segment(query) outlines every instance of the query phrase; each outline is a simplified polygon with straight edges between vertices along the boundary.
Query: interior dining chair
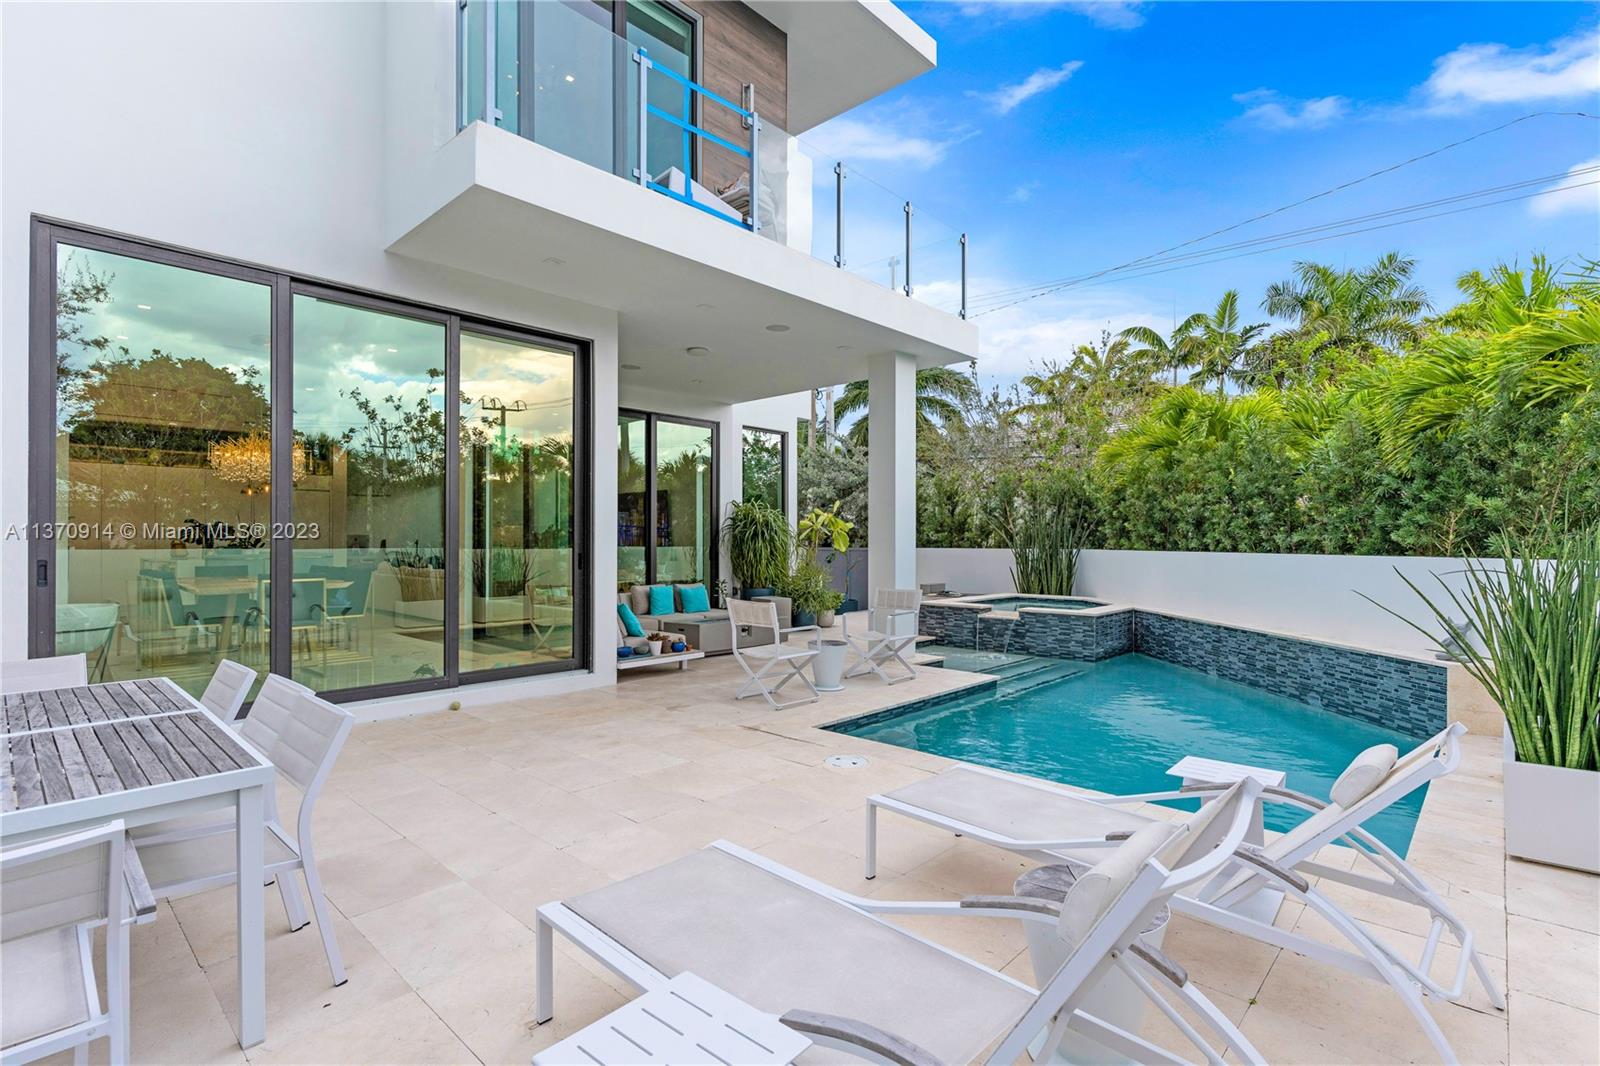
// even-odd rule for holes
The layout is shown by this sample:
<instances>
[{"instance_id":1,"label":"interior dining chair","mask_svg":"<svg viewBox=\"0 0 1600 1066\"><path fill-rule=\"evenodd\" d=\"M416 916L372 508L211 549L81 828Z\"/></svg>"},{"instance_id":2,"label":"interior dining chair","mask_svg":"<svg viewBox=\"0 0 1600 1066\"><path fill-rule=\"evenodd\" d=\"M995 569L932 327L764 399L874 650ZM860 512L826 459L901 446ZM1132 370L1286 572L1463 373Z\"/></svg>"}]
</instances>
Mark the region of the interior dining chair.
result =
<instances>
[{"instance_id":1,"label":"interior dining chair","mask_svg":"<svg viewBox=\"0 0 1600 1066\"><path fill-rule=\"evenodd\" d=\"M49 689L88 685L87 657L84 653L68 655L0 662L0 693L8 694L33 692Z\"/></svg>"},{"instance_id":2,"label":"interior dining chair","mask_svg":"<svg viewBox=\"0 0 1600 1066\"><path fill-rule=\"evenodd\" d=\"M103 1037L109 1040L109 1062L129 1062L129 929L135 908L130 896L124 823L118 819L101 826L0 851L0 1026L0 1064L28 1063L73 1048L76 1063L87 1062L87 1045ZM106 1007L103 1011L93 957L94 927L105 924Z\"/></svg>"}]
</instances>

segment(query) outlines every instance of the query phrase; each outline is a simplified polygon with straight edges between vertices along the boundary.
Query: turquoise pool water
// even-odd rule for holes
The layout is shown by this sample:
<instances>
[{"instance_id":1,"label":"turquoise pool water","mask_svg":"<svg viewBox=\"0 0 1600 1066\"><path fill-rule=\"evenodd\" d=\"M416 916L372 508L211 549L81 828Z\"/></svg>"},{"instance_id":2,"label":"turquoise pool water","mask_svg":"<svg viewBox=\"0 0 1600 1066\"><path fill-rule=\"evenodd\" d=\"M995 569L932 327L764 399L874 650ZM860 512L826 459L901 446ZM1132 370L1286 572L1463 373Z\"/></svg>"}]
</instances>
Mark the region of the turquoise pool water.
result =
<instances>
[{"instance_id":1,"label":"turquoise pool water","mask_svg":"<svg viewBox=\"0 0 1600 1066\"><path fill-rule=\"evenodd\" d=\"M1078 610L1102 606L1101 602L1079 599L1071 599L1037 598L1021 596L975 601L999 611L1015 611L1020 607L1028 607L1051 608L1065 610Z\"/></svg>"},{"instance_id":2,"label":"turquoise pool water","mask_svg":"<svg viewBox=\"0 0 1600 1066\"><path fill-rule=\"evenodd\" d=\"M916 704L830 727L837 731L1000 769L1116 794L1162 791L1178 785L1164 770L1189 754L1285 770L1288 788L1322 799L1352 757L1373 744L1393 743L1404 753L1416 744L1405 735L1135 653L1090 663L923 645L919 651L944 656L947 667L991 673L999 679L995 689L920 706ZM1402 855L1406 854L1426 790L1420 790L1368 821L1366 828ZM1281 832L1300 822L1302 813L1276 804L1267 809L1266 827Z\"/></svg>"}]
</instances>

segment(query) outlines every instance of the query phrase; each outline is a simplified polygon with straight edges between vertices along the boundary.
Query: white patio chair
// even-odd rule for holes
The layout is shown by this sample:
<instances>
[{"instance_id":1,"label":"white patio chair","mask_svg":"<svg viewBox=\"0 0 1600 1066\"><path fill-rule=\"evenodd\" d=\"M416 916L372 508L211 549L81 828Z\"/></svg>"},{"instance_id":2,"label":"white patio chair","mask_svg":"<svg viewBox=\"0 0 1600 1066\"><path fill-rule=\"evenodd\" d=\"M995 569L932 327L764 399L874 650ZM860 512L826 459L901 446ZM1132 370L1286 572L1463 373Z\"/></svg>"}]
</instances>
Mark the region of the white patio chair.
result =
<instances>
[{"instance_id":1,"label":"white patio chair","mask_svg":"<svg viewBox=\"0 0 1600 1066\"><path fill-rule=\"evenodd\" d=\"M33 692L50 689L84 686L88 684L88 674L86 653L0 662L0 693L7 694Z\"/></svg>"},{"instance_id":2,"label":"white patio chair","mask_svg":"<svg viewBox=\"0 0 1600 1066\"><path fill-rule=\"evenodd\" d=\"M1048 1029L1032 1059L1048 1062L1068 1030L1144 1064L1182 1062L1170 1052L1084 1009L1086 999L1113 970L1125 976L1214 1064L1221 1055L1167 998L1181 1001L1244 1062L1262 1061L1234 1024L1193 985L1181 968L1141 941L1140 934L1175 892L1223 871L1247 831L1259 783L1247 780L1181 824L1154 825L1113 848L1099 865L1076 881L1061 904L1037 898L984 896L946 902L889 901L854 896L722 840L664 866L538 910L535 1021L553 1018L553 932L557 930L642 992L659 987L677 973L691 972L761 1011L771 1012L819 1045L873 1061L905 1064L989 1062L1011 1064ZM885 920L884 915L1008 918L1054 926L1063 943L1064 960L1038 991Z\"/></svg>"},{"instance_id":3,"label":"white patio chair","mask_svg":"<svg viewBox=\"0 0 1600 1066\"><path fill-rule=\"evenodd\" d=\"M109 1061L115 1065L129 1060L129 927L141 911L154 914L155 900L146 896L135 902L131 886L144 886L135 859L126 845L124 823L119 820L95 828L0 850L0 1051L0 1063L20 1065L74 1047L76 1063L87 1062L87 1044L102 1037L109 1039ZM106 1009L102 1011L93 957L93 927L105 924Z\"/></svg>"},{"instance_id":4,"label":"white patio chair","mask_svg":"<svg viewBox=\"0 0 1600 1066\"><path fill-rule=\"evenodd\" d=\"M225 723L233 723L238 717L249 690L257 675L256 671L232 660L223 659L218 664L210 681L200 698L200 702Z\"/></svg>"},{"instance_id":5,"label":"white patio chair","mask_svg":"<svg viewBox=\"0 0 1600 1066\"><path fill-rule=\"evenodd\" d=\"M855 634L850 633L850 614L842 615L843 635L851 647L856 659L847 669L845 676L851 677L872 672L889 685L917 677L915 667L904 657L904 653L916 647L922 595L920 589L877 589L874 594L872 609L868 612L867 631ZM891 663L898 663L904 672L892 678L885 668Z\"/></svg>"},{"instance_id":6,"label":"white patio chair","mask_svg":"<svg viewBox=\"0 0 1600 1066\"><path fill-rule=\"evenodd\" d=\"M731 653L749 679L736 693L736 700L759 694L776 710L817 701L820 695L804 671L818 653L809 647L795 647L785 643L787 635L804 632L820 632L816 625L780 628L775 604L769 601L757 602L736 599L728 601ZM772 630L772 643L741 648L739 642L740 628ZM799 679L810 695L780 703L774 697L787 683Z\"/></svg>"},{"instance_id":7,"label":"white patio chair","mask_svg":"<svg viewBox=\"0 0 1600 1066\"><path fill-rule=\"evenodd\" d=\"M1328 803L1281 788L1264 788L1261 802L1282 802L1314 813L1310 818L1247 855L1228 873L1173 901L1177 912L1391 985L1442 1056L1453 1061L1453 1051L1424 1005L1422 992L1455 1002L1465 995L1468 969L1473 970L1496 1008L1506 1003L1475 946L1472 932L1418 873L1361 825L1378 812L1459 766L1464 726L1457 722L1401 758L1387 745L1362 753L1335 783ZM1093 797L977 767L962 766L867 800L866 877L875 876L876 812L881 808L1044 862L1082 862L1077 850L1095 847L1104 835L1136 831L1156 820L1118 807L1122 805L1203 796L1224 790L1228 785L1189 785L1174 791L1115 797ZM1420 959L1410 959L1386 942L1378 930L1352 917L1308 881L1314 876L1424 908L1431 924ZM1290 895L1313 909L1341 934L1354 950L1343 949L1273 926L1277 893ZM1320 848L1342 840L1385 876L1373 877L1313 861ZM1441 939L1446 931L1457 941L1460 956L1446 984L1430 975ZM1251 906L1265 896L1269 907Z\"/></svg>"},{"instance_id":8,"label":"white patio chair","mask_svg":"<svg viewBox=\"0 0 1600 1066\"><path fill-rule=\"evenodd\" d=\"M304 906L289 873L298 868L304 877L335 988L347 980L314 855L312 836L312 816L319 793L353 724L354 715L320 698L309 689L276 674L269 674L246 717L236 724L238 735L268 758L283 777L303 793L295 833L291 836L279 820L274 793L269 805L264 847L264 871L276 879L291 930L298 930L307 924ZM183 819L141 827L130 834L156 897L175 897L234 883L236 876L233 818L196 824Z\"/></svg>"}]
</instances>

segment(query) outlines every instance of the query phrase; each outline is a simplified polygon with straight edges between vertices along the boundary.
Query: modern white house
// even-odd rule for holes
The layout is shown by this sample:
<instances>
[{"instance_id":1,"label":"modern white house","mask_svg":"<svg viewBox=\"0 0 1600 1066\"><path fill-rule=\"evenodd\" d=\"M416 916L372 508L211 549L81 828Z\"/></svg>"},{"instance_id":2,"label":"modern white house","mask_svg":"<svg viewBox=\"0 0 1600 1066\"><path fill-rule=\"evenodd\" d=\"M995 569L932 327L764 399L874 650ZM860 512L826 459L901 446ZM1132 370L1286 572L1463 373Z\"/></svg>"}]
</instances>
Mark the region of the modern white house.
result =
<instances>
[{"instance_id":1,"label":"modern white house","mask_svg":"<svg viewBox=\"0 0 1600 1066\"><path fill-rule=\"evenodd\" d=\"M729 502L758 491L794 512L794 429L807 389L862 377L871 381L871 586L916 583L914 371L976 356L977 327L918 298L917 281L937 277L950 292L964 267L965 238L922 231L915 210L805 147L807 131L934 67L934 40L884 0L430 0L412 3L7 4L0 8L0 449L0 659L88 651L94 680L163 675L200 687L223 654L291 677L367 713L400 713L613 683L616 592L632 583L728 579L716 531ZM913 274L936 237L941 262Z\"/></svg>"}]
</instances>

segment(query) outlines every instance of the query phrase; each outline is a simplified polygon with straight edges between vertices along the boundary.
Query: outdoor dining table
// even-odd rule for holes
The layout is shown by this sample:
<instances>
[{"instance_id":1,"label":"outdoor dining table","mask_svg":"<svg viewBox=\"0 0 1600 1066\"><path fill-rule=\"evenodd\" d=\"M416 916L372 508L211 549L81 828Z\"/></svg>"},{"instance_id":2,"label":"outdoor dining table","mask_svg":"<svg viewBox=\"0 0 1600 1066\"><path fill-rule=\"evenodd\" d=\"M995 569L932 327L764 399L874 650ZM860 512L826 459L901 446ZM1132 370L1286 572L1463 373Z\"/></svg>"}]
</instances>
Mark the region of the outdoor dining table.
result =
<instances>
[{"instance_id":1,"label":"outdoor dining table","mask_svg":"<svg viewBox=\"0 0 1600 1066\"><path fill-rule=\"evenodd\" d=\"M3 696L3 757L0 761L0 845L9 846L121 819L130 828L217 809L234 808L236 833L239 1012L240 1046L248 1049L265 1038L265 945L263 903L263 844L267 790L275 787L276 773L272 764L168 678L150 678Z\"/></svg>"}]
</instances>

